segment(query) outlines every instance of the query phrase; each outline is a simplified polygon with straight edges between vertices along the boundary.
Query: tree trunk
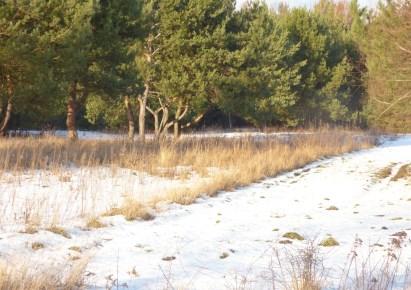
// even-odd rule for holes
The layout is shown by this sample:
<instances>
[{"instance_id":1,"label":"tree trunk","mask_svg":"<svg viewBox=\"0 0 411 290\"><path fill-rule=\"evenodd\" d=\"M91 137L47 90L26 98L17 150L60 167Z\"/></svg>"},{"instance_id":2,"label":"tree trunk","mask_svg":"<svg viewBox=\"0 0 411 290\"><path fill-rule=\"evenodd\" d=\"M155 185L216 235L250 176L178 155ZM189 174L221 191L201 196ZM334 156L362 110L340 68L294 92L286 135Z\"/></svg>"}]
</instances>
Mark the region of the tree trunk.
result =
<instances>
[{"instance_id":1,"label":"tree trunk","mask_svg":"<svg viewBox=\"0 0 411 290\"><path fill-rule=\"evenodd\" d=\"M179 138L181 134L180 130L179 123L180 122L176 121L174 123L174 138L177 139Z\"/></svg>"},{"instance_id":2,"label":"tree trunk","mask_svg":"<svg viewBox=\"0 0 411 290\"><path fill-rule=\"evenodd\" d=\"M11 95L8 100L7 106L6 108L5 115L3 119L0 123L0 135L3 134L4 131L11 117L12 110L13 106L13 98Z\"/></svg>"},{"instance_id":3,"label":"tree trunk","mask_svg":"<svg viewBox=\"0 0 411 290\"><path fill-rule=\"evenodd\" d=\"M4 117L2 121L0 123L0 135L3 134L4 131L11 117L13 106L14 99L13 92L13 84L11 79L10 76L7 76L6 78L8 89L7 88L8 94L8 100ZM1 115L1 111L0 109L0 113Z\"/></svg>"},{"instance_id":4,"label":"tree trunk","mask_svg":"<svg viewBox=\"0 0 411 290\"><path fill-rule=\"evenodd\" d=\"M153 115L154 119L154 125L155 129L154 136L155 134L155 139L158 139L159 137L159 112L155 112Z\"/></svg>"},{"instance_id":5,"label":"tree trunk","mask_svg":"<svg viewBox=\"0 0 411 290\"><path fill-rule=\"evenodd\" d=\"M68 136L69 140L74 141L78 139L78 136L76 126L77 101L77 83L76 81L71 83L69 93L68 103L67 108L67 118L66 122L68 133L67 138Z\"/></svg>"},{"instance_id":6,"label":"tree trunk","mask_svg":"<svg viewBox=\"0 0 411 290\"><path fill-rule=\"evenodd\" d=\"M134 119L134 115L131 103L129 99L129 96L126 96L125 99L125 105L127 110L128 122L129 131L128 132L128 139L132 141L134 141L135 127Z\"/></svg>"},{"instance_id":7,"label":"tree trunk","mask_svg":"<svg viewBox=\"0 0 411 290\"><path fill-rule=\"evenodd\" d=\"M149 93L149 89L150 87L148 83L145 85L145 89L144 94L142 98L140 96L139 101L140 105L139 116L139 139L140 141L144 141L145 139L145 121L146 111L147 101Z\"/></svg>"}]
</instances>

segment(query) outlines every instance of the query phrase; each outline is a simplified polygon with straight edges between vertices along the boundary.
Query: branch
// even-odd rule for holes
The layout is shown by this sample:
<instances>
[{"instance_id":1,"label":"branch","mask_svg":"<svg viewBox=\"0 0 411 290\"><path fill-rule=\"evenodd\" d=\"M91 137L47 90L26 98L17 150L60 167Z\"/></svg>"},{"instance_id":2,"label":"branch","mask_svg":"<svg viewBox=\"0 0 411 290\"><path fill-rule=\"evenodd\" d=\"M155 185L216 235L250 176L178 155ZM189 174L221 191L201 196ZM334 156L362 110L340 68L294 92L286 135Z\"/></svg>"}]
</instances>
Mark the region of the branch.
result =
<instances>
[{"instance_id":1,"label":"branch","mask_svg":"<svg viewBox=\"0 0 411 290\"><path fill-rule=\"evenodd\" d=\"M406 93L406 94L398 99L394 102L389 105L384 111L379 114L379 116L381 116L394 106L396 104L402 100L407 98L411 98L411 94L410 96L409 93Z\"/></svg>"},{"instance_id":2,"label":"branch","mask_svg":"<svg viewBox=\"0 0 411 290\"><path fill-rule=\"evenodd\" d=\"M392 104L384 101L383 101L376 99L378 98L372 97L372 99L373 99L377 102L381 104L390 105Z\"/></svg>"},{"instance_id":3,"label":"branch","mask_svg":"<svg viewBox=\"0 0 411 290\"><path fill-rule=\"evenodd\" d=\"M182 129L190 127L197 124L199 122L200 122L203 117L209 112L212 107L212 105L208 105L208 107L199 115L191 122L186 123L186 124L181 126Z\"/></svg>"},{"instance_id":4,"label":"branch","mask_svg":"<svg viewBox=\"0 0 411 290\"><path fill-rule=\"evenodd\" d=\"M189 106L189 101L186 101L185 107L183 113L177 117L174 121L174 123L179 121L187 114Z\"/></svg>"},{"instance_id":5,"label":"branch","mask_svg":"<svg viewBox=\"0 0 411 290\"><path fill-rule=\"evenodd\" d=\"M393 41L396 46L401 50L410 54L411 54L411 50L409 50L406 48L402 46L398 43L395 41Z\"/></svg>"}]
</instances>

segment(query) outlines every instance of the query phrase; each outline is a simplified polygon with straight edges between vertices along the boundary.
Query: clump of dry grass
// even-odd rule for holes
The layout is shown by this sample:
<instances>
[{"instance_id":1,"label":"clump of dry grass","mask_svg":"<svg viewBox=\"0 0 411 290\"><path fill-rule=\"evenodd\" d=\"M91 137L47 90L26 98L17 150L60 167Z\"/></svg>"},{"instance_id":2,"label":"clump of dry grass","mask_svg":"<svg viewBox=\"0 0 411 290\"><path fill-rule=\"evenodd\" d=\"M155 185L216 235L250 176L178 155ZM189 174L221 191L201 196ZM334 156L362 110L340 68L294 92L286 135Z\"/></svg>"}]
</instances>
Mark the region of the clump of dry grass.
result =
<instances>
[{"instance_id":1,"label":"clump of dry grass","mask_svg":"<svg viewBox=\"0 0 411 290\"><path fill-rule=\"evenodd\" d=\"M384 179L388 177L392 174L392 168L390 167L385 167L387 168L383 168L377 171L374 175L375 178L380 179Z\"/></svg>"},{"instance_id":2,"label":"clump of dry grass","mask_svg":"<svg viewBox=\"0 0 411 290\"><path fill-rule=\"evenodd\" d=\"M40 264L37 262L17 259L12 262L1 261L0 266L0 290L23 290L28 289L32 290L55 289L79 289L84 286L83 279L83 274L90 258L84 258L70 264L60 265L55 265L51 263L45 264Z\"/></svg>"},{"instance_id":3,"label":"clump of dry grass","mask_svg":"<svg viewBox=\"0 0 411 290\"><path fill-rule=\"evenodd\" d=\"M300 240L300 241L304 240L304 237L303 237L299 234L295 232L288 232L283 235L284 238L293 239Z\"/></svg>"},{"instance_id":4,"label":"clump of dry grass","mask_svg":"<svg viewBox=\"0 0 411 290\"><path fill-rule=\"evenodd\" d=\"M303 247L285 247L281 249L274 249L274 255L271 259L270 268L270 281L272 284L272 289L308 290L320 290L324 288L329 278L329 270L324 265L325 258L317 245L315 239L312 240L308 239L308 241Z\"/></svg>"},{"instance_id":5,"label":"clump of dry grass","mask_svg":"<svg viewBox=\"0 0 411 290\"><path fill-rule=\"evenodd\" d=\"M396 181L400 179L411 177L411 165L409 164L404 164L406 165L402 165L394 176L391 180L392 181Z\"/></svg>"},{"instance_id":6,"label":"clump of dry grass","mask_svg":"<svg viewBox=\"0 0 411 290\"><path fill-rule=\"evenodd\" d=\"M35 250L43 249L45 247L43 243L37 242L33 242L31 245L32 249Z\"/></svg>"},{"instance_id":7,"label":"clump of dry grass","mask_svg":"<svg viewBox=\"0 0 411 290\"><path fill-rule=\"evenodd\" d=\"M152 215L152 210L145 205L141 203L129 198L125 202L121 207L112 209L108 212L104 214L106 216L123 215L126 220L129 221L133 221L139 219L146 221L152 220L154 217L153 213Z\"/></svg>"},{"instance_id":8,"label":"clump of dry grass","mask_svg":"<svg viewBox=\"0 0 411 290\"><path fill-rule=\"evenodd\" d=\"M330 206L325 209L329 211L334 211L339 210L339 208L335 206Z\"/></svg>"},{"instance_id":9,"label":"clump of dry grass","mask_svg":"<svg viewBox=\"0 0 411 290\"><path fill-rule=\"evenodd\" d=\"M69 239L71 238L68 232L64 229L60 227L55 226L51 226L51 227L46 228L46 230L55 234L57 234Z\"/></svg>"},{"instance_id":10,"label":"clump of dry grass","mask_svg":"<svg viewBox=\"0 0 411 290\"><path fill-rule=\"evenodd\" d=\"M86 226L88 228L102 228L107 227L107 224L106 224L102 222L97 218L92 218L87 221Z\"/></svg>"},{"instance_id":11,"label":"clump of dry grass","mask_svg":"<svg viewBox=\"0 0 411 290\"><path fill-rule=\"evenodd\" d=\"M334 238L330 236L330 237L327 238L323 240L319 243L319 246L328 247L340 246L339 245L339 244Z\"/></svg>"}]
</instances>

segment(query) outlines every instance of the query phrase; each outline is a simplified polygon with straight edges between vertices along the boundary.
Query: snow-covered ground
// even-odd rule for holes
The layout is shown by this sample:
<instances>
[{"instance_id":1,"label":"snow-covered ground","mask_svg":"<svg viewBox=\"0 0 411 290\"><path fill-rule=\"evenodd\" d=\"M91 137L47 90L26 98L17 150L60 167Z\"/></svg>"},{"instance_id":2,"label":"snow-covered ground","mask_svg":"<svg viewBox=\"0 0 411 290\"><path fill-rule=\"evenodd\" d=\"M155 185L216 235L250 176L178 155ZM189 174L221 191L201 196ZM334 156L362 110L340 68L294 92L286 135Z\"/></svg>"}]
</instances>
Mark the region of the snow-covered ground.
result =
<instances>
[{"instance_id":1,"label":"snow-covered ground","mask_svg":"<svg viewBox=\"0 0 411 290\"><path fill-rule=\"evenodd\" d=\"M0 206L1 212L0 257L11 260L15 255L28 256L40 260L52 258L60 261L73 260L84 255L93 254L87 269L87 283L97 289L117 285L131 289L237 289L244 285L250 289L266 289L271 282L277 253L292 251L296 248L304 248L309 239L315 239L316 244L331 234L340 245L329 248L319 247L325 256L325 266L329 271L330 289L338 280L356 239L364 241L356 250L359 255L358 259L367 259L369 253L373 252L369 268L378 264L392 246L392 238L401 239L396 234L403 231L408 236L403 239L400 261L400 274L411 261L411 182L410 178L391 181L392 177L402 165L411 164L411 135L385 141L382 145L376 148L319 161L302 168L232 192L224 192L213 198L204 198L189 206L164 205L164 210L153 220L128 222L121 216L100 218L110 226L86 231L80 217L98 214L119 203L127 195L142 199L175 186L196 181L168 180L117 168L115 175L110 169L68 169L55 175L41 171L34 174L13 174L3 173L0 180ZM27 211L38 208L40 218L57 219L69 231L70 239L42 230L34 234L19 233L25 219L35 218L36 214ZM291 244L283 244L286 239L282 236L288 232L296 232L308 239L303 241L293 240ZM391 176L380 178L377 173L388 167L392 168ZM43 243L46 247L36 251L31 248L33 242ZM70 209L60 209L64 205L70 204ZM70 250L77 246L82 252ZM26 209L22 211L21 204L26 204Z\"/></svg>"},{"instance_id":2,"label":"snow-covered ground","mask_svg":"<svg viewBox=\"0 0 411 290\"><path fill-rule=\"evenodd\" d=\"M195 137L200 138L222 138L220 137L229 138L238 138L251 137L256 138L279 137L286 138L294 135L311 134L307 132L280 132L266 133L258 131L254 131L247 129L248 130L241 131L241 130L229 132L221 131L204 131L194 132L186 134L182 133L181 138L191 138ZM125 139L128 137L127 134L105 133L93 131L87 131L79 130L77 131L79 139ZM43 135L48 136L67 137L67 131L65 130L45 131L31 130L29 131L13 131L10 133L19 133L23 135L30 135L34 136ZM154 139L154 134L146 134L146 139ZM136 134L135 136L136 140L138 137Z\"/></svg>"}]
</instances>

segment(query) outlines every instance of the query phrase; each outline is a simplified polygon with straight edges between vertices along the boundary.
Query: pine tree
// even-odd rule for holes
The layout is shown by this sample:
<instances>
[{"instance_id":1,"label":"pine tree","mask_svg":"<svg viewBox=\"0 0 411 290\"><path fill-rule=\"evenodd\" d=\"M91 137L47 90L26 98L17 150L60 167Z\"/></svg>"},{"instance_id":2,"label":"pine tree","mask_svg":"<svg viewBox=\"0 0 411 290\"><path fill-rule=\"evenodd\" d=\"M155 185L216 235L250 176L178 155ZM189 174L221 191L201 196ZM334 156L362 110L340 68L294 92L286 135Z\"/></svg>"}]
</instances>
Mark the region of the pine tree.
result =
<instances>
[{"instance_id":1,"label":"pine tree","mask_svg":"<svg viewBox=\"0 0 411 290\"><path fill-rule=\"evenodd\" d=\"M229 53L224 59L226 66L225 77L221 78L220 89L223 93L218 103L224 110L241 116L258 127L275 122L283 122L291 125L295 119L289 114L289 109L294 105L297 97L295 87L300 81L299 71L305 61L293 63L292 59L299 45L289 40L288 33L279 24L275 13L269 9L265 3L260 1L252 1L248 6L235 13L228 27L231 38L228 45Z\"/></svg>"},{"instance_id":2,"label":"pine tree","mask_svg":"<svg viewBox=\"0 0 411 290\"><path fill-rule=\"evenodd\" d=\"M156 74L149 78L154 78L155 82L146 82L146 90L154 92L156 97L151 99L148 109L154 116L155 122L155 132L158 137L164 137L170 127L174 127L175 137L179 135L182 119L192 116L198 120L198 116L203 115L203 111L207 109L213 101L215 94L213 81L218 73L217 69L218 63L216 59L223 48L220 39L222 27L227 18L234 9L234 0L207 0L201 1L165 0L159 2L155 16L160 26L155 28L158 32L149 34L149 37L155 37L159 32L160 36L158 47L151 49L157 53L155 62L159 64L149 72ZM146 45L150 41L146 39Z\"/></svg>"},{"instance_id":3,"label":"pine tree","mask_svg":"<svg viewBox=\"0 0 411 290\"><path fill-rule=\"evenodd\" d=\"M367 44L365 50L367 54L368 82L368 101L366 111L369 123L372 126L392 131L407 132L411 130L411 44L411 3L408 1L389 1L387 4L379 6L379 12L370 24L368 32Z\"/></svg>"}]
</instances>

